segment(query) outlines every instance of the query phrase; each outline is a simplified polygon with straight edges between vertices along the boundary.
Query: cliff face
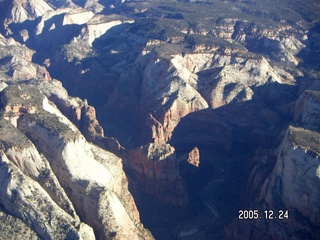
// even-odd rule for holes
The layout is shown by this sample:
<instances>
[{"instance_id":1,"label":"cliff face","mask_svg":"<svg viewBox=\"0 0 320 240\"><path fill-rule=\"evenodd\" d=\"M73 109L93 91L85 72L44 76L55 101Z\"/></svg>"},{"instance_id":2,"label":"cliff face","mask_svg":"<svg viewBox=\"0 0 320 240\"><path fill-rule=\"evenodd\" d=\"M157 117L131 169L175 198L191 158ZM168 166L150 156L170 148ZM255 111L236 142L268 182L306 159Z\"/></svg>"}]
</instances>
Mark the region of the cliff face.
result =
<instances>
[{"instance_id":1,"label":"cliff face","mask_svg":"<svg viewBox=\"0 0 320 240\"><path fill-rule=\"evenodd\" d=\"M21 23L27 20L32 20L43 15L46 12L52 10L52 9L48 4L46 1L38 0L27 1L21 0L12 0L14 1L10 1L11 5L8 10L7 8L6 18L4 24L8 26L9 24L14 23Z\"/></svg>"},{"instance_id":2,"label":"cliff face","mask_svg":"<svg viewBox=\"0 0 320 240\"><path fill-rule=\"evenodd\" d=\"M65 238L69 235L79 239L85 239L86 236L90 239L94 239L93 229L78 220L79 218L66 194L60 185L47 160L42 156L38 152L32 143L12 125L2 118L1 135L2 143L1 164L1 181L2 185L1 204L8 214L21 219L31 229L39 236L44 239ZM19 140L18 144L16 141L17 137Z\"/></svg>"},{"instance_id":3,"label":"cliff face","mask_svg":"<svg viewBox=\"0 0 320 240\"><path fill-rule=\"evenodd\" d=\"M172 146L168 144L152 143L129 151L125 165L130 169L134 171L129 176L137 180L133 184L135 189L138 193L141 188L147 193L156 197L163 203L178 206L187 206L189 202L185 184L179 173L178 162L177 164L175 150Z\"/></svg>"},{"instance_id":4,"label":"cliff face","mask_svg":"<svg viewBox=\"0 0 320 240\"><path fill-rule=\"evenodd\" d=\"M291 210L301 213L302 215L317 227L319 222L319 192L316 186L319 184L319 166L318 162L319 152L319 133L301 128L289 127L282 144L280 147L277 162L270 178L264 184L260 198L264 198L266 202L276 205L276 201L283 202L283 206L285 206ZM280 188L281 198L277 200L273 192L275 188ZM279 208L279 206L275 206L275 208ZM281 179L280 181L276 179Z\"/></svg>"},{"instance_id":5,"label":"cliff face","mask_svg":"<svg viewBox=\"0 0 320 240\"><path fill-rule=\"evenodd\" d=\"M248 221L244 223L236 220L228 227L227 234L230 239L240 239L239 236L246 236L246 239L253 238L272 239L285 239L289 238L298 239L305 237L309 239L315 239L319 238L319 211L320 207L319 196L320 192L316 186L319 185L319 145L320 137L317 124L319 111L318 107L319 91L306 90L297 101L295 111L296 126L289 126L285 133L281 144L277 150L259 157L250 174L247 192L251 194L247 196L250 200L250 209L258 209L263 216L263 220L258 220L254 223ZM264 210L272 210L275 218L279 218L279 211L287 211L288 217L282 220L276 219L265 219ZM231 232L229 228L234 228L237 230Z\"/></svg>"},{"instance_id":6,"label":"cliff face","mask_svg":"<svg viewBox=\"0 0 320 240\"><path fill-rule=\"evenodd\" d=\"M209 16L202 25L185 24L182 20L171 26L164 20L143 20L135 21L116 15L103 16L97 15L86 22L81 31L75 32L75 37L61 49L50 55L51 62L49 68L58 77L63 79L68 89L98 105L97 109L100 116L110 122L101 124L105 127L106 135L116 136L126 149L113 140L105 140L100 127L94 123L86 129L94 135L88 138L102 146L107 146L125 159L125 167L133 179L132 184L137 189L142 189L164 202L185 206L188 201L188 191L179 174L178 167L181 153L187 162L187 153L199 144L209 147L208 141L214 145L214 150L218 145L226 152L230 151L240 142L265 143L263 126L270 130L266 139L276 138L282 126L274 127L275 122L280 122L291 114L293 95L291 91L282 90L295 85L302 73L294 67L299 65L300 58L296 55L306 46L307 35L301 28L293 28L286 23L272 24L228 18L212 21ZM162 152L165 157L167 147L175 151L171 143L173 134L182 119L196 112L201 112L206 109L215 109L239 103L252 102L255 110L247 114L253 119L241 115L240 120L234 120L236 128L240 127L242 132L252 124L260 129L250 132L248 142L244 136L240 137L226 124L210 127L211 120L199 120L207 123L206 127L198 126L198 119L191 124L198 132L218 133L209 137L198 136L196 142L193 138L195 134L172 141L186 144L187 148L183 152L180 146L178 156L173 154L164 161L150 159L158 159L154 152ZM212 119L213 123L226 121L239 112L228 109L224 116ZM180 194L168 191L175 183L179 183ZM123 10L131 13L131 3L123 5ZM277 63L285 61L289 63L284 66ZM140 6L135 6L135 13ZM244 106L243 111L250 111ZM258 136L259 141L252 140ZM163 30L165 25L169 30ZM256 110L260 107L266 110ZM250 124L244 122L248 120Z\"/></svg>"},{"instance_id":7,"label":"cliff face","mask_svg":"<svg viewBox=\"0 0 320 240\"><path fill-rule=\"evenodd\" d=\"M320 111L319 106L319 91L309 90L307 90L300 96L296 104L295 109L295 117L294 115L295 120L299 122L301 126L311 130L318 131L320 130L319 127L319 115Z\"/></svg>"},{"instance_id":8,"label":"cliff face","mask_svg":"<svg viewBox=\"0 0 320 240\"><path fill-rule=\"evenodd\" d=\"M256 202L251 203L250 209L258 209L262 217L265 218L265 210L273 212L273 220L267 219L243 222L243 220L236 220L228 227L227 234L229 239L247 239L253 238L270 239L286 239L290 238L295 239L300 239L303 237L310 239L315 239L319 238L319 221L319 189L316 187L319 183L319 165L318 161L319 155L319 151L318 147L320 138L319 133L304 129L290 126L288 129L281 145L278 151L279 152L273 169L260 186L260 189L256 189L259 193ZM251 190L261 182L259 171L253 171L254 181ZM288 218L279 221L279 211L287 212Z\"/></svg>"},{"instance_id":9,"label":"cliff face","mask_svg":"<svg viewBox=\"0 0 320 240\"><path fill-rule=\"evenodd\" d=\"M63 239L67 238L88 239L107 239L111 236L115 239L142 239L149 238L142 225L139 221L139 215L132 197L128 191L127 181L122 169L122 160L110 153L88 143L73 124L41 93L35 87L24 85L6 87L1 93L2 105L4 111L1 122L1 145L2 149L1 158L2 167L1 180L1 204L8 213L23 220L36 234L45 239Z\"/></svg>"},{"instance_id":10,"label":"cliff face","mask_svg":"<svg viewBox=\"0 0 320 240\"><path fill-rule=\"evenodd\" d=\"M32 62L32 59L35 52L11 38L5 38L1 35L3 41L2 41L0 45L1 53L0 58L1 56L1 70L0 72L2 80L17 80L24 79L26 80L30 79L35 78L48 81L52 79L45 67L39 65Z\"/></svg>"}]
</instances>

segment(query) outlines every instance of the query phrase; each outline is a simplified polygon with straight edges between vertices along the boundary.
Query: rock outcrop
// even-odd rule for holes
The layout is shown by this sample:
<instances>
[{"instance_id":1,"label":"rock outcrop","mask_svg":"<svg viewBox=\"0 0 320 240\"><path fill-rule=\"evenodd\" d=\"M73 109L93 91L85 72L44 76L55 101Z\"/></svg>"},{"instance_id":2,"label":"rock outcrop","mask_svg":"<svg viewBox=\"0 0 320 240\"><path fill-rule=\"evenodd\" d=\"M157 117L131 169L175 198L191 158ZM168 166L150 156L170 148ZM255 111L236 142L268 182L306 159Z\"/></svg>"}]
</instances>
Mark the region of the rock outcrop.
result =
<instances>
[{"instance_id":1,"label":"rock outcrop","mask_svg":"<svg viewBox=\"0 0 320 240\"><path fill-rule=\"evenodd\" d=\"M46 1L40 0L33 0L29 1L21 0L12 0L10 6L7 10L5 17L4 24L5 27L12 23L22 23L28 20L33 20L41 16L48 11L52 10L52 9Z\"/></svg>"},{"instance_id":2,"label":"rock outcrop","mask_svg":"<svg viewBox=\"0 0 320 240\"><path fill-rule=\"evenodd\" d=\"M120 15L113 14L115 15L104 16L106 15L96 15L88 21L86 27L81 31L83 32L79 38L77 40L83 42L87 45L92 46L93 42L105 34L109 31L117 26L120 26L127 23L132 23L135 21L132 19L126 18Z\"/></svg>"},{"instance_id":3,"label":"rock outcrop","mask_svg":"<svg viewBox=\"0 0 320 240\"><path fill-rule=\"evenodd\" d=\"M187 161L191 164L197 167L199 167L200 161L200 153L198 148L196 147L188 153L188 157Z\"/></svg>"},{"instance_id":4,"label":"rock outcrop","mask_svg":"<svg viewBox=\"0 0 320 240\"><path fill-rule=\"evenodd\" d=\"M22 80L20 79L26 80L35 78L48 81L52 79L49 73L45 67L39 65L32 62L33 57L35 52L26 47L27 46L22 45L11 38L7 39L3 38L3 40L0 45L1 52L0 56L1 62L1 67L0 72L1 80Z\"/></svg>"},{"instance_id":5,"label":"rock outcrop","mask_svg":"<svg viewBox=\"0 0 320 240\"><path fill-rule=\"evenodd\" d=\"M316 131L320 131L320 108L319 103L320 95L319 91L307 90L300 97L297 101L295 108L295 117L294 115L295 120L299 122L299 125L303 126L305 128Z\"/></svg>"},{"instance_id":6,"label":"rock outcrop","mask_svg":"<svg viewBox=\"0 0 320 240\"><path fill-rule=\"evenodd\" d=\"M318 106L319 96L319 91L306 90L296 102L295 113L295 126L289 126L278 149L260 156L251 171L247 191L247 200L250 204L250 209L255 209L259 210L263 220L259 220L255 223L249 222L244 223L239 220L234 220L232 224L228 227L227 234L229 239L241 239L257 238L266 239L289 239L287 238L299 239L306 237L309 239L315 239L319 238L319 219L318 219L320 208L319 196L320 192L317 186L320 180L319 173L319 146L320 140L318 120L319 110ZM273 212L275 218L279 218L279 211L287 212L288 216L282 220L275 220L265 219L264 212L269 210ZM236 230L230 231L231 227Z\"/></svg>"},{"instance_id":7,"label":"rock outcrop","mask_svg":"<svg viewBox=\"0 0 320 240\"><path fill-rule=\"evenodd\" d=\"M11 215L3 209L2 208L0 213L1 229L1 238L4 239L12 238L17 239L21 237L22 235L25 239L29 239L36 240L40 239L35 232L26 225L22 220Z\"/></svg>"},{"instance_id":8,"label":"rock outcrop","mask_svg":"<svg viewBox=\"0 0 320 240\"><path fill-rule=\"evenodd\" d=\"M168 144L152 143L136 149L130 150L127 157L127 160L124 165L131 170L133 170L129 176L136 180L133 184L136 192L142 191L154 196L163 203L185 207L188 203L188 195L185 184L182 178L179 174L178 163L176 159L175 149Z\"/></svg>"},{"instance_id":9,"label":"rock outcrop","mask_svg":"<svg viewBox=\"0 0 320 240\"><path fill-rule=\"evenodd\" d=\"M35 87L24 85L6 87L1 94L2 108L4 112L2 117L1 138L2 156L1 154L2 172L1 205L12 215L21 219L43 239L63 239L68 238L91 239L107 239L111 236L115 239L143 239L150 238L139 221L139 214L136 208L132 197L128 191L127 181L122 169L121 159L110 153L88 143L73 124L41 93ZM80 219L89 225L81 223ZM92 228L96 231L94 236Z\"/></svg>"},{"instance_id":10,"label":"rock outcrop","mask_svg":"<svg viewBox=\"0 0 320 240\"><path fill-rule=\"evenodd\" d=\"M129 152L140 152L139 156L135 154L129 154L131 163L124 161L128 168L142 164L144 169L149 169L148 157L152 152L143 151L145 156L141 156L141 149L147 149L150 144L157 146L168 144L172 137L173 132L181 120L190 114L209 108L215 109L232 103L251 101L255 96L267 101L278 98L282 93L275 87L270 96L261 96L259 89L267 85L295 85L295 78L285 71L270 64L267 58L246 49L242 46L229 44L221 46L217 44L203 44L193 43L192 50L181 53L177 42L182 41L179 37L163 36L172 39L168 40L148 29L149 25L141 25L147 28L140 30L137 22L132 24L128 31L123 31L119 38L119 43L114 42L103 49L100 58L100 62L88 60L91 65L80 63L74 66L73 61L79 59L75 43L70 44L66 53L60 52L55 55L54 65L61 61L65 61L64 56L68 55L68 62L64 71L72 71L76 77L67 81L78 86L72 89L90 97L101 104L101 99L97 99L95 93L88 93L94 84L100 87L105 83L106 103L101 109L108 112L104 117L112 119L121 118L121 128L118 123L112 123L121 129L129 132L130 138L124 137L130 149ZM276 39L287 30L280 29L274 32ZM230 149L231 143L226 143L222 140L225 149ZM261 36L251 32L251 37L261 38ZM155 195L162 199L164 198L155 189ZM134 53L130 50L142 48L140 52ZM113 38L106 34L106 39L111 42ZM302 45L298 46L293 52L298 51ZM89 79L96 79L96 83L92 83ZM59 71L53 66L52 71L57 72ZM160 163L156 162L154 168L161 169L156 166ZM179 179L180 175L170 177ZM135 27L140 31L132 32ZM248 43L239 41L243 46ZM179 174L175 170L171 174ZM102 82L102 78L109 79ZM165 175L159 172L158 176ZM62 77L60 70L58 75ZM134 86L127 89L126 86ZM83 42L80 37L79 43ZM108 59L113 58L114 62ZM174 43L169 42L174 39ZM93 67L97 71L92 71ZM262 114L270 115L266 112ZM177 200L176 202L185 202ZM115 80L117 76L119 80Z\"/></svg>"},{"instance_id":11,"label":"rock outcrop","mask_svg":"<svg viewBox=\"0 0 320 240\"><path fill-rule=\"evenodd\" d=\"M320 137L319 133L301 128L290 126L287 131L282 143L279 149L274 168L265 180L259 179L258 172L254 171L255 177L256 184L262 182L260 193L256 201L249 208L259 210L260 215L264 220L259 220L244 222L240 220L234 220L233 224L227 230L228 239L248 239L252 238L269 239L289 239L287 238L300 239L303 237L310 239L315 239L319 238L319 211L320 207L319 198L320 193L316 186L319 184L319 165L318 161L319 155L319 145ZM278 219L265 219L265 211L272 211L273 217ZM288 216L279 220L279 211L287 212ZM265 166L269 165L265 161Z\"/></svg>"},{"instance_id":12,"label":"rock outcrop","mask_svg":"<svg viewBox=\"0 0 320 240\"><path fill-rule=\"evenodd\" d=\"M80 222L70 201L50 168L49 164L44 157L40 155L32 143L13 126L8 121L1 119L1 144L2 148L1 157L1 186L1 204L5 210L16 217L21 219L43 239L63 239L69 236L81 239L89 238L90 239L95 239L92 228Z\"/></svg>"}]
</instances>

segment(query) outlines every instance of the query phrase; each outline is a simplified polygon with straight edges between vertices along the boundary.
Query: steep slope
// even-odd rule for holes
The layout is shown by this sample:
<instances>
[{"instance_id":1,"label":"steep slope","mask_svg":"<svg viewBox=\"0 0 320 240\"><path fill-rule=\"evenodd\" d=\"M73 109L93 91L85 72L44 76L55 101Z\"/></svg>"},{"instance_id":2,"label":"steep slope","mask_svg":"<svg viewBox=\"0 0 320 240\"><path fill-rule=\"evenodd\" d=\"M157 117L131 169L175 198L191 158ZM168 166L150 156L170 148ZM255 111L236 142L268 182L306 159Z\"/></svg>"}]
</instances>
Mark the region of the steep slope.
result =
<instances>
[{"instance_id":1,"label":"steep slope","mask_svg":"<svg viewBox=\"0 0 320 240\"><path fill-rule=\"evenodd\" d=\"M295 126L289 126L286 130L282 142L277 150L267 154L262 154L254 160L255 164L250 173L247 190L247 209L257 209L260 213L263 220L254 220L256 222L236 220L227 228L227 236L231 239L246 239L254 238L269 239L299 239L303 238L314 239L319 238L319 209L320 205L319 200L319 189L315 186L319 185L319 144L320 140L318 119L319 111L319 91L307 90L300 97L296 102L295 111ZM282 219L278 219L282 210L287 215ZM272 213L271 220L270 217L270 211Z\"/></svg>"},{"instance_id":2,"label":"steep slope","mask_svg":"<svg viewBox=\"0 0 320 240\"><path fill-rule=\"evenodd\" d=\"M319 191L316 186L319 184L319 165L318 161L319 155L319 145L320 137L318 132L290 126L280 147L278 153L275 166L265 180L261 179L261 170L252 171L253 180L250 191L252 192L256 185L262 180L261 189L256 189L259 193L257 199L251 203L249 209L257 209L264 220L234 221L227 230L228 239L248 239L252 238L269 239L299 239L303 238L314 239L319 239ZM286 214L284 218L279 219L281 211ZM265 216L265 211L269 212Z\"/></svg>"},{"instance_id":3,"label":"steep slope","mask_svg":"<svg viewBox=\"0 0 320 240\"><path fill-rule=\"evenodd\" d=\"M87 143L84 138L76 128L53 104L48 102L47 98L34 87L26 85L6 87L1 93L3 116L1 129L2 163L2 184L1 205L11 214L21 219L41 237L45 239L63 239L68 238L95 239L92 229L79 221L78 213L82 220L92 226L98 239L106 239L111 236L115 239L144 239L148 236L139 221L139 216L133 200L127 189L127 181L122 169L121 160L112 154Z\"/></svg>"},{"instance_id":4,"label":"steep slope","mask_svg":"<svg viewBox=\"0 0 320 240\"><path fill-rule=\"evenodd\" d=\"M67 84L67 88L75 94L89 99L97 108L97 112L106 133L116 136L126 149L116 153L125 159L124 164L136 193L146 192L162 202L187 207L191 196L198 190L188 185L188 171L184 173L181 169L190 169L187 162L187 154L195 147L199 147L200 153L204 160L199 163L216 169L215 154L219 155L218 159L228 159L232 156L237 159L235 165L250 166L250 162L257 149L265 148L272 152L281 142L281 132L293 117L292 106L298 95L297 89L307 71L300 66L305 59L300 53L309 46L307 30L310 26L303 14L298 13L294 15L299 23L293 24L293 16L271 15L273 10L261 3L251 3L257 6L257 12L248 10L247 2L213 1L216 7L211 9L210 3L198 4L176 4L174 9L163 0L161 4L148 2L139 3L127 2L122 5L123 12L134 18L135 22L108 30L90 49L86 48L85 38L77 38L82 48L73 42L56 51L51 59L50 71ZM186 10L193 7L203 13L201 16ZM237 177L249 176L245 167ZM204 177L208 183L213 176L209 174ZM118 30L119 36L112 35L114 30ZM59 68L63 61L63 71Z\"/></svg>"},{"instance_id":5,"label":"steep slope","mask_svg":"<svg viewBox=\"0 0 320 240\"><path fill-rule=\"evenodd\" d=\"M1 119L1 144L2 148L1 157L1 184L1 205L11 214L21 219L43 239L62 239L70 236L81 239L89 238L94 240L94 235L92 229L80 222L71 203L52 171L48 163L44 157L40 155L32 143L13 126L8 121Z\"/></svg>"},{"instance_id":6,"label":"steep slope","mask_svg":"<svg viewBox=\"0 0 320 240\"><path fill-rule=\"evenodd\" d=\"M36 78L44 80L51 80L51 77L48 71L42 66L36 64L31 61L35 52L31 50L25 46L17 42L11 38L7 39L0 35L0 38L3 40L0 45L1 52L0 57L1 60L0 73L1 80L16 80L23 79L25 80L29 79Z\"/></svg>"},{"instance_id":7,"label":"steep slope","mask_svg":"<svg viewBox=\"0 0 320 240\"><path fill-rule=\"evenodd\" d=\"M53 9L48 5L47 1L37 0L26 1L22 0L13 0L12 2L11 0L11 5L6 14L6 18L4 22L5 26L7 26L12 23L21 23L27 20L33 20L41 16L46 12Z\"/></svg>"},{"instance_id":8,"label":"steep slope","mask_svg":"<svg viewBox=\"0 0 320 240\"><path fill-rule=\"evenodd\" d=\"M139 220L139 215L132 197L128 190L127 180L122 169L121 159L112 154L86 142L84 138L79 131L38 89L42 90L48 97L55 101L71 120L85 132L86 136L94 138L98 136L103 138L103 131L95 118L94 109L85 102L77 98L70 98L58 80L52 80L45 68L30 62L34 52L12 40L8 40L2 37L2 60L1 107L2 111L1 120L1 168L3 172L1 180L1 197L2 215L12 220L2 226L2 235L7 237L10 233L10 224L17 223L17 238L21 237L22 232L29 232L30 238L55 239L75 238L80 239L105 239L111 236L115 239L135 238L140 239L153 238L145 232ZM88 222L93 228L80 221L78 214L82 221ZM73 154L78 154L76 160ZM41 75L41 71L46 74ZM20 218L24 223L20 223Z\"/></svg>"}]
</instances>

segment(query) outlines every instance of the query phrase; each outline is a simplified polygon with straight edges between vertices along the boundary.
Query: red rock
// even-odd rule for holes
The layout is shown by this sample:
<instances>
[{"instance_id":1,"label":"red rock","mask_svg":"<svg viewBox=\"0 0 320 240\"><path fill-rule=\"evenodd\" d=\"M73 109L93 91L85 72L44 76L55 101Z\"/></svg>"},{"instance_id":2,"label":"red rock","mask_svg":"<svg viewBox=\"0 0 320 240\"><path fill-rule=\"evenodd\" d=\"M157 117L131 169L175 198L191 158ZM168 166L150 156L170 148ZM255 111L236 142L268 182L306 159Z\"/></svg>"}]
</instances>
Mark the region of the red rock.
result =
<instances>
[{"instance_id":1,"label":"red rock","mask_svg":"<svg viewBox=\"0 0 320 240\"><path fill-rule=\"evenodd\" d=\"M200 153L198 148L196 147L188 153L188 157L187 161L191 164L197 167L199 167L200 161Z\"/></svg>"}]
</instances>

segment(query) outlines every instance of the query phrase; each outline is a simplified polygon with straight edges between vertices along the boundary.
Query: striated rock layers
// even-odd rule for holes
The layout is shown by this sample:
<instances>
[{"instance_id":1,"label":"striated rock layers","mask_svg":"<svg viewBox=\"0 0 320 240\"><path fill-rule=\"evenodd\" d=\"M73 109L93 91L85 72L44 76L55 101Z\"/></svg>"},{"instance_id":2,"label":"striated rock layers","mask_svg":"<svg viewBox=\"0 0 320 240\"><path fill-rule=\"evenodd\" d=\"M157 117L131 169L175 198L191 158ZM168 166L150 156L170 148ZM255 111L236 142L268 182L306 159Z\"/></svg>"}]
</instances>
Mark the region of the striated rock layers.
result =
<instances>
[{"instance_id":1,"label":"striated rock layers","mask_svg":"<svg viewBox=\"0 0 320 240\"><path fill-rule=\"evenodd\" d=\"M72 90L101 105L99 112L104 117L115 121L112 126L116 128L115 133L124 144L127 149L118 154L127 159L124 163L128 172L135 171L131 176L137 177L132 182L138 189L143 189L165 202L186 206L188 201L188 191L176 167L180 160L180 156L173 155L169 158L164 157L165 161L159 160L158 156L150 157L156 152L164 150L163 156L167 153L165 149L171 148L170 143L173 133L181 120L193 113L200 112L206 109L216 109L224 106L258 99L267 104L262 106L276 104L279 99L283 100L285 94L281 89L284 85L289 86L294 85L296 80L291 73L271 64L267 56L262 56L234 43L234 45L202 44L194 43L191 50L185 50L191 47L177 38L173 42L165 38L160 34L149 35L147 26L139 27L139 23L135 22L123 31L114 43L110 28L102 38L113 43L102 48L99 58L93 60L89 59L86 50L78 50L76 41L64 46L63 51L57 51L54 55L50 69L72 86ZM244 45L249 44L249 39L259 39L267 36L268 32L246 32L249 37L238 42ZM288 29L278 29L268 36L280 41ZM220 141L219 146L223 145L224 150L231 149L232 143L227 143L229 134L234 134L228 130L226 138ZM174 194L173 191L168 191L175 182L179 182L179 189L185 189L183 194ZM292 54L296 53L302 46L301 40L294 38L297 47L292 49ZM84 34L78 36L77 41L83 45L89 35ZM238 22L227 22L233 26L235 33L229 40L236 38ZM273 117L277 118L278 113L262 112L262 116ZM258 91L268 85L271 89L267 94ZM186 155L196 144L183 151L186 163L188 158ZM174 168L169 171L165 170L168 161L174 161L168 165ZM281 106L281 110L287 114L289 106ZM63 72L72 72L71 76L65 76ZM62 72L58 63L64 62ZM254 118L254 122L259 125L260 119ZM143 182L141 187L141 181L144 177L150 180ZM103 22L105 18L95 18ZM151 183L158 187L149 187ZM180 41L181 46L175 44ZM283 55L290 54L284 51ZM105 98L99 98L102 94ZM259 131L258 136L263 135ZM250 137L254 138L254 132Z\"/></svg>"},{"instance_id":2,"label":"striated rock layers","mask_svg":"<svg viewBox=\"0 0 320 240\"><path fill-rule=\"evenodd\" d=\"M21 44L17 42L13 39L3 37L0 33L0 40L1 38L0 47L0 60L1 58L0 74L1 80L22 80L20 79L26 80L35 78L48 81L52 79L49 73L45 67L39 65L32 62L32 59L35 53L34 51Z\"/></svg>"},{"instance_id":3,"label":"striated rock layers","mask_svg":"<svg viewBox=\"0 0 320 240\"><path fill-rule=\"evenodd\" d=\"M277 219L252 220L247 222L236 220L227 228L226 232L229 239L248 239L252 238L269 239L299 239L303 238L312 239L318 239L320 235L319 226L319 211L320 207L319 200L319 189L315 186L319 185L319 145L320 137L319 133L314 132L300 128L289 127L285 137L280 147L275 166L272 171L262 183L259 196L255 203L251 204L250 209L258 209L262 217L265 218L265 211L272 210L274 218L279 218L279 211L288 211L288 219L281 220ZM260 183L259 171L253 171L252 174L256 182L251 186L253 187ZM313 143L310 147L309 141Z\"/></svg>"},{"instance_id":4,"label":"striated rock layers","mask_svg":"<svg viewBox=\"0 0 320 240\"><path fill-rule=\"evenodd\" d=\"M65 101L58 94L47 91L46 96L80 129L87 139L113 151L118 155L126 159L124 163L128 172L133 169L135 178L134 184L145 178L151 181L144 181L144 189L163 201L186 206L188 201L187 191L177 167L179 161L174 149L170 144L173 132L181 120L190 114L209 108L215 109L232 103L250 101L257 95L257 89L262 86L272 84L295 84L295 78L289 72L271 64L270 59L277 61L287 61L295 65L300 64L296 55L304 46L305 32L300 29L294 30L287 24L265 24L233 18L212 19L212 14L206 18L201 18L202 24L191 24L181 15L172 25L165 21L171 18L165 14L158 20L143 18L145 10L144 4L128 3L116 1L104 4L93 1L60 1L48 1L51 9L32 11L38 14L25 16L30 25L21 22L17 31L11 24L5 26L7 34L36 49L36 57L38 61L45 64L53 75L61 80L71 93L89 100L104 118L114 120L113 125L103 124L109 136L109 130L116 132L115 136L126 146L126 150L114 139L105 137L104 132L95 117L95 109L76 98ZM179 195L170 190L175 183L179 183ZM187 154L195 145L185 150L183 154ZM197 165L198 160L191 160L192 164ZM21 20L9 20L17 23ZM167 166L173 169L166 171ZM276 88L274 94L279 94ZM156 187L150 187L151 182ZM105 14L104 10L112 13ZM31 9L36 7L31 4ZM23 6L23 2L18 3Z\"/></svg>"},{"instance_id":5,"label":"striated rock layers","mask_svg":"<svg viewBox=\"0 0 320 240\"><path fill-rule=\"evenodd\" d=\"M175 149L168 144L156 144L152 143L136 149L130 150L127 157L126 166L133 170L129 176L136 180L134 187L136 191L142 188L146 192L157 197L162 202L168 204L180 206L187 206L188 202L188 197L185 184L182 178L179 174L178 162L176 160Z\"/></svg>"},{"instance_id":6,"label":"striated rock layers","mask_svg":"<svg viewBox=\"0 0 320 240\"><path fill-rule=\"evenodd\" d=\"M228 239L249 239L253 238L268 239L318 239L320 236L320 202L319 200L320 192L318 187L320 182L320 167L319 162L320 148L319 117L319 91L307 90L301 95L296 104L295 117L296 119L295 126L288 126L281 144L277 150L260 157L252 169L250 175L247 192L248 192L247 201L251 203L247 207L251 209L258 209L263 219L251 221L244 221L234 220L232 224L226 229ZM273 211L273 217L278 219L265 219L264 211ZM281 220L279 218L279 211L288 211L288 218Z\"/></svg>"},{"instance_id":7,"label":"striated rock layers","mask_svg":"<svg viewBox=\"0 0 320 240\"><path fill-rule=\"evenodd\" d=\"M154 151L148 151L150 144L160 149L156 150L161 152L162 146L167 145L171 141L173 133L182 119L186 118L193 113L201 112L209 108L214 109L232 103L250 101L258 88L266 84L283 84L283 79L270 65L265 58L246 59L245 53L228 53L224 51L215 53L200 53L171 55L171 59L159 58L147 52L137 58L136 63L140 67L143 74L141 81L141 90L138 103L132 103L133 93L128 99L128 93L123 89L116 88L109 100L109 105L120 103L120 110L125 102L128 107L134 105L132 109L139 110L139 125L140 129L139 142L140 146L129 151L130 162L128 162L129 167L139 165L149 171L142 171L151 178L151 182L158 181L159 188L165 189L170 188L171 180L175 178L180 182L179 171L172 169L171 176L168 175L162 161L157 161L150 165L148 160ZM168 190L161 194L153 187L156 196L163 200L165 195L172 199ZM176 166L180 160L176 157L169 160L175 162L169 166ZM207 129L202 131L211 131L202 126L193 126L193 129ZM187 203L186 199L177 199L174 203ZM222 137L226 141L230 142L225 144L231 146L233 140ZM128 108L129 117L135 118L133 113ZM124 76L124 83L132 81ZM189 136L181 134L182 141ZM193 145L190 149L182 150L187 152L197 145ZM192 126L187 127L191 132ZM238 54L237 58L231 54ZM164 177L161 181L158 176ZM170 184L162 186L165 182ZM224 144L222 139L219 144ZM135 166L135 171L140 172ZM140 156L143 152L145 157ZM209 129L216 128L208 126ZM229 132L224 133L228 136ZM184 194L179 197L187 196Z\"/></svg>"},{"instance_id":8,"label":"striated rock layers","mask_svg":"<svg viewBox=\"0 0 320 240\"><path fill-rule=\"evenodd\" d=\"M34 86L24 85L13 85L4 89L1 93L1 100L3 112L0 126L1 142L1 192L0 203L5 210L4 214L10 214L14 218L19 218L42 239L149 239L153 238L147 234L139 220L139 215L132 197L128 191L127 185L128 183L123 171L121 161L118 157L87 142L76 127Z\"/></svg>"},{"instance_id":9,"label":"striated rock layers","mask_svg":"<svg viewBox=\"0 0 320 240\"><path fill-rule=\"evenodd\" d=\"M11 3L10 7L7 10L5 17L4 25L5 27L12 23L22 23L27 20L36 19L36 18L41 16L48 11L52 10L52 9L49 4L45 1L41 0L33 0L29 1L21 0L14 0L10 1L7 1Z\"/></svg>"}]
</instances>

